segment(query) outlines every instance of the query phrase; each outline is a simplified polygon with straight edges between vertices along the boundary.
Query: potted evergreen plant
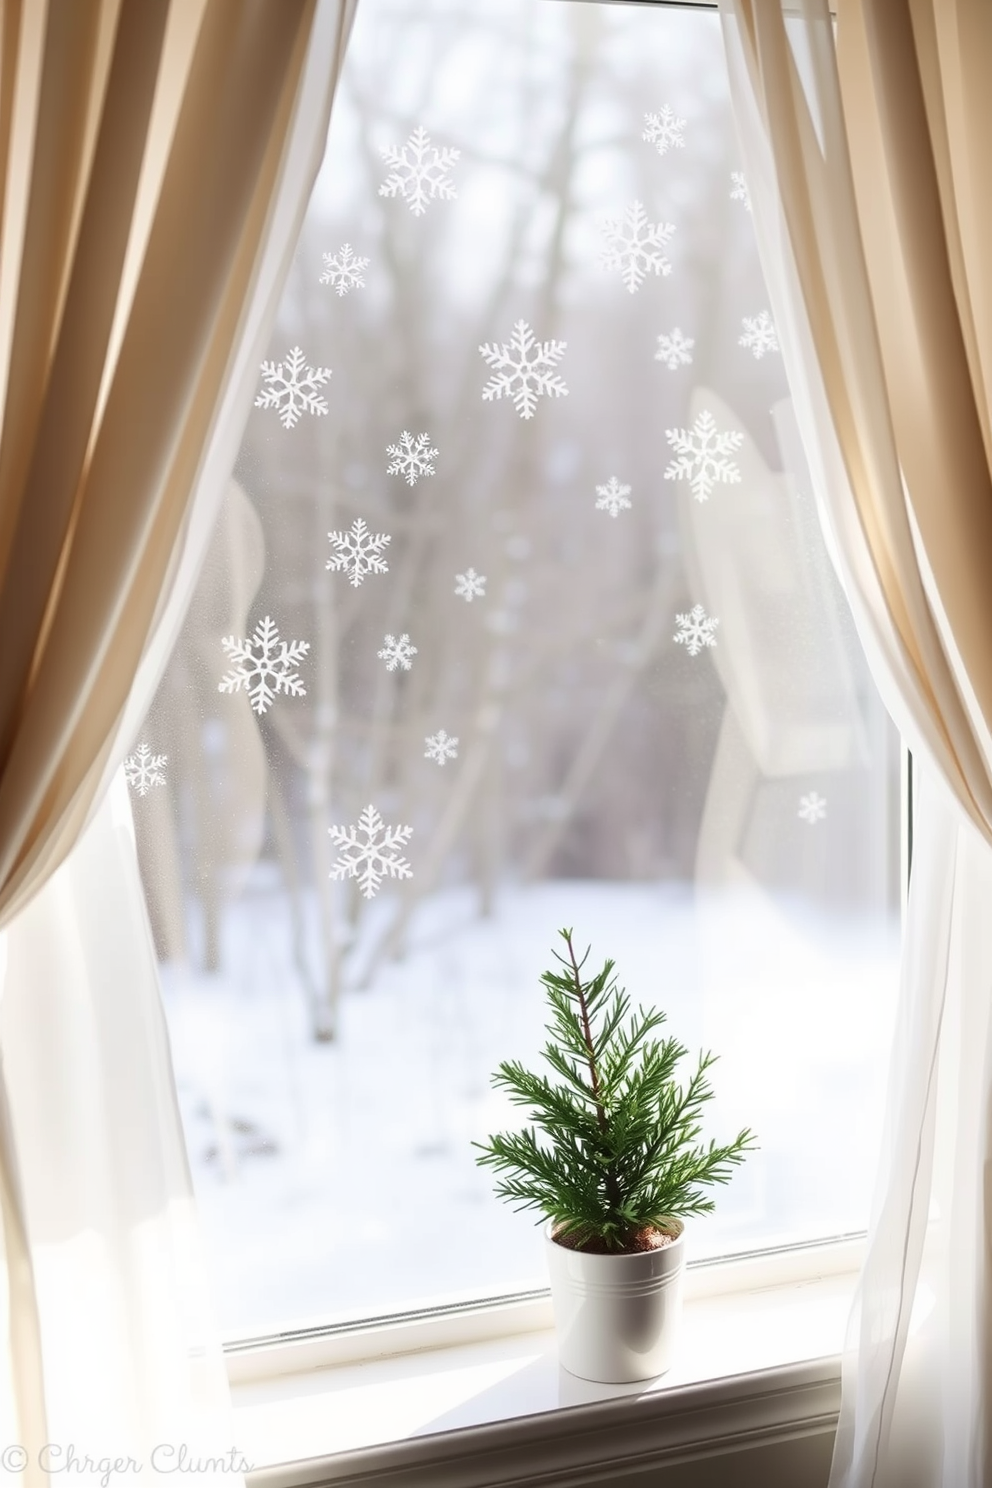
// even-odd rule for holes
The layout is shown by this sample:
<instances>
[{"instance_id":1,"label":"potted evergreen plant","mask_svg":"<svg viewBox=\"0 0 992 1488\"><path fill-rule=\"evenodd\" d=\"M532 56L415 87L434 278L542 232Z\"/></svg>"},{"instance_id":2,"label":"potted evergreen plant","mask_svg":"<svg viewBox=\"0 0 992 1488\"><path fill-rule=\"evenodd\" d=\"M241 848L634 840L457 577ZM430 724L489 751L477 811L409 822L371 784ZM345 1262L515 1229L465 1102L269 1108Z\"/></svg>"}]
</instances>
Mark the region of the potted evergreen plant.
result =
<instances>
[{"instance_id":1,"label":"potted evergreen plant","mask_svg":"<svg viewBox=\"0 0 992 1488\"><path fill-rule=\"evenodd\" d=\"M673 1076L687 1049L674 1038L652 1038L666 1015L642 1008L629 1019L630 998L617 986L612 959L587 981L583 974L589 951L577 958L571 929L560 931L566 954L554 953L560 967L542 974L550 1009L544 1058L558 1080L530 1073L518 1062L503 1062L491 1079L517 1104L528 1107L531 1126L490 1137L476 1160L500 1173L495 1192L519 1209L536 1209L543 1215L560 1361L571 1373L593 1381L626 1382L654 1377L669 1368L680 1314L684 1258L683 1219L714 1209L705 1187L726 1182L756 1141L747 1127L726 1145L700 1143L700 1112L713 1095L706 1075L716 1056L704 1053L684 1089Z\"/></svg>"}]
</instances>

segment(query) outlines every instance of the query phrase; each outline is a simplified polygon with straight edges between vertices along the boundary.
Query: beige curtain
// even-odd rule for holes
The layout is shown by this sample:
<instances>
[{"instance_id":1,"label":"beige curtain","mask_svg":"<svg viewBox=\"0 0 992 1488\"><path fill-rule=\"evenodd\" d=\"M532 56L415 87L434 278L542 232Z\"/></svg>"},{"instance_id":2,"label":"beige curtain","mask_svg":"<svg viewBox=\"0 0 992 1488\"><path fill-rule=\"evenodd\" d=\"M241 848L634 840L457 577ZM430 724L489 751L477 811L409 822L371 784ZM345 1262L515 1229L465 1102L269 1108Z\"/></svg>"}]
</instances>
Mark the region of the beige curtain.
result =
<instances>
[{"instance_id":1,"label":"beige curtain","mask_svg":"<svg viewBox=\"0 0 992 1488\"><path fill-rule=\"evenodd\" d=\"M983 0L924 0L894 5L878 0L840 0L835 56L832 24L825 0L807 0L789 22L778 0L740 0L733 6L754 92L771 142L777 185L832 421L888 623L928 718L928 736L960 801L986 837L992 839L992 785L986 748L992 716L992 434L989 391L992 386L992 196L988 188L987 149L992 136L992 8Z\"/></svg>"},{"instance_id":2,"label":"beige curtain","mask_svg":"<svg viewBox=\"0 0 992 1488\"><path fill-rule=\"evenodd\" d=\"M0 875L0 927L28 905L70 851L107 787L137 674L162 663L167 617L174 622L196 565L190 546L191 498L218 449L217 420L231 417L231 380L246 380L235 360L253 326L251 311L279 197L287 144L304 87L317 90L325 118L354 6L334 2L332 45L316 84L306 71L318 0L5 0L0 9ZM0 1086L0 1177L14 1383L22 1441L45 1440L43 1365L11 1121Z\"/></svg>"},{"instance_id":3,"label":"beige curtain","mask_svg":"<svg viewBox=\"0 0 992 1488\"><path fill-rule=\"evenodd\" d=\"M763 260L825 525L877 678L923 772L886 1133L866 1264L851 1330L832 1485L976 1487L991 1480L992 1211L988 1211L989 1133L992 1129L992 956L987 928L992 869L992 212L988 160L992 129L992 6L985 0L839 0L835 25L825 0L721 0L734 101Z\"/></svg>"}]
</instances>

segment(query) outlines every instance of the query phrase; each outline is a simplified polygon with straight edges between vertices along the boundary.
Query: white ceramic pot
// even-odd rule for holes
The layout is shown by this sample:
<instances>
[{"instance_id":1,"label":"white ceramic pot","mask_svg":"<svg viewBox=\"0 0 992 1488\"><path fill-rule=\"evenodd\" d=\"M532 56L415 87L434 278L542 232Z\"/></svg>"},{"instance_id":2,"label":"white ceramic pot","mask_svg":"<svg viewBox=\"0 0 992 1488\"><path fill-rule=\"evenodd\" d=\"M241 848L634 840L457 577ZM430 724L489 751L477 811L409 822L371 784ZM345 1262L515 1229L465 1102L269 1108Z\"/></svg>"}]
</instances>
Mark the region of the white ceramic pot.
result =
<instances>
[{"instance_id":1,"label":"white ceramic pot","mask_svg":"<svg viewBox=\"0 0 992 1488\"><path fill-rule=\"evenodd\" d=\"M662 1375L671 1366L681 1315L685 1259L683 1223L673 1219L670 1227L679 1231L672 1244L651 1251L616 1255L589 1254L559 1245L551 1237L551 1224L546 1225L545 1236L560 1363L573 1375L599 1382L633 1382Z\"/></svg>"}]
</instances>

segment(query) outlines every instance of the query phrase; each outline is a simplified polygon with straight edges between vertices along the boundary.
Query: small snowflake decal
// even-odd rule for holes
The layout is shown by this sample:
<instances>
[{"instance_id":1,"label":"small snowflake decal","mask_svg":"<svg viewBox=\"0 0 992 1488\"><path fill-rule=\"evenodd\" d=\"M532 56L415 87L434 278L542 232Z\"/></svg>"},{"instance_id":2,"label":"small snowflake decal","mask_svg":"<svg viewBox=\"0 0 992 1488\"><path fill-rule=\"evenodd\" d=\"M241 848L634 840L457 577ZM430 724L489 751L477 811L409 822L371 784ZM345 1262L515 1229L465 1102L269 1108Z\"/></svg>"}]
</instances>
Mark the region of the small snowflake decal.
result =
<instances>
[{"instance_id":1,"label":"small snowflake decal","mask_svg":"<svg viewBox=\"0 0 992 1488\"><path fill-rule=\"evenodd\" d=\"M453 759L457 758L458 737L447 736L445 729L441 729L434 735L425 737L426 748L424 757L435 761L439 765L443 767L448 759Z\"/></svg>"},{"instance_id":2,"label":"small snowflake decal","mask_svg":"<svg viewBox=\"0 0 992 1488\"><path fill-rule=\"evenodd\" d=\"M622 219L603 219L601 225L607 245L600 258L603 269L618 269L629 292L634 293L650 273L666 276L671 273L671 263L659 250L667 245L675 230L674 225L665 223L652 224L648 222L642 202L635 200L626 209Z\"/></svg>"},{"instance_id":3,"label":"small snowflake decal","mask_svg":"<svg viewBox=\"0 0 992 1488\"><path fill-rule=\"evenodd\" d=\"M676 371L680 365L690 365L693 359L691 353L695 339L685 337L678 326L669 333L657 336L658 346L654 359L666 364L670 371Z\"/></svg>"},{"instance_id":4,"label":"small snowflake decal","mask_svg":"<svg viewBox=\"0 0 992 1488\"><path fill-rule=\"evenodd\" d=\"M385 876L402 880L412 877L412 870L397 850L407 844L412 833L410 826L386 827L378 811L370 804L362 811L357 826L342 827L334 826L328 829L336 847L341 850L329 876L336 880L351 878L359 880L361 894L368 900L375 896Z\"/></svg>"},{"instance_id":5,"label":"small snowflake decal","mask_svg":"<svg viewBox=\"0 0 992 1488\"><path fill-rule=\"evenodd\" d=\"M217 689L223 693L247 692L252 709L260 716L264 714L279 693L303 697L307 692L295 669L297 664L305 658L311 643L303 641L287 642L280 640L277 627L268 615L255 628L253 637L239 640L232 636L222 639L222 647L235 665L224 677Z\"/></svg>"},{"instance_id":6,"label":"small snowflake decal","mask_svg":"<svg viewBox=\"0 0 992 1488\"><path fill-rule=\"evenodd\" d=\"M381 158L391 167L391 173L379 188L379 195L383 197L400 197L406 201L415 216L423 215L430 200L450 200L458 195L448 176L451 167L460 157L460 150L447 148L439 150L432 145L430 138L422 126L416 129L401 148L385 147L380 149Z\"/></svg>"},{"instance_id":7,"label":"small snowflake decal","mask_svg":"<svg viewBox=\"0 0 992 1488\"><path fill-rule=\"evenodd\" d=\"M611 476L606 484L596 486L596 493L599 498L596 502L596 510L607 510L611 517L616 518L621 510L630 509L632 504L629 498L632 487L628 484L620 484L616 476Z\"/></svg>"},{"instance_id":8,"label":"small snowflake decal","mask_svg":"<svg viewBox=\"0 0 992 1488\"><path fill-rule=\"evenodd\" d=\"M763 309L756 317L742 317L744 332L738 339L738 345L751 350L755 359L760 359L768 352L778 352L779 348L775 328L768 311Z\"/></svg>"},{"instance_id":9,"label":"small snowflake decal","mask_svg":"<svg viewBox=\"0 0 992 1488\"><path fill-rule=\"evenodd\" d=\"M349 572L351 586L358 587L369 573L388 573L388 566L381 553L391 540L389 535L380 533L374 534L368 529L364 520L360 518L355 520L348 532L334 531L328 534L329 540L337 550L327 562L325 566L328 570Z\"/></svg>"},{"instance_id":10,"label":"small snowflake decal","mask_svg":"<svg viewBox=\"0 0 992 1488\"><path fill-rule=\"evenodd\" d=\"M385 634L383 648L378 651L377 656L386 662L387 671L393 671L399 668L409 672L412 668L412 662L411 658L417 654L417 648L411 645L409 634L403 632L397 640L392 634Z\"/></svg>"},{"instance_id":11,"label":"small snowflake decal","mask_svg":"<svg viewBox=\"0 0 992 1488\"><path fill-rule=\"evenodd\" d=\"M517 411L524 420L532 417L539 397L543 395L556 397L567 396L568 390L563 380L553 370L567 347L563 341L537 341L529 324L522 319L515 322L512 340L504 344L486 343L478 348L487 364L495 369L495 374L485 386L482 395L484 401L511 397Z\"/></svg>"},{"instance_id":12,"label":"small snowflake decal","mask_svg":"<svg viewBox=\"0 0 992 1488\"><path fill-rule=\"evenodd\" d=\"M740 483L740 471L729 455L740 448L744 435L737 431L717 432L712 413L703 410L697 417L691 429L666 429L666 438L679 457L669 464L664 473L665 479L689 479L695 499L702 502L707 499L716 483Z\"/></svg>"},{"instance_id":13,"label":"small snowflake decal","mask_svg":"<svg viewBox=\"0 0 992 1488\"><path fill-rule=\"evenodd\" d=\"M404 430L401 435L398 443L387 446L387 454L393 457L392 463L387 467L387 474L401 474L410 487L414 486L419 478L435 475L435 468L432 462L439 454L438 449L430 446L430 437L426 432L415 436Z\"/></svg>"},{"instance_id":14,"label":"small snowflake decal","mask_svg":"<svg viewBox=\"0 0 992 1488\"><path fill-rule=\"evenodd\" d=\"M316 391L332 374L330 368L314 368L306 365L304 353L297 345L288 354L285 362L263 362L261 368L264 381L269 384L256 398L254 407L278 409L280 421L287 430L293 428L304 412L319 416L328 413L327 400Z\"/></svg>"},{"instance_id":15,"label":"small snowflake decal","mask_svg":"<svg viewBox=\"0 0 992 1488\"><path fill-rule=\"evenodd\" d=\"M127 781L141 797L145 796L153 786L165 784L164 769L167 763L167 755L152 755L148 743L141 743L135 752L124 759L123 765Z\"/></svg>"},{"instance_id":16,"label":"small snowflake decal","mask_svg":"<svg viewBox=\"0 0 992 1488\"><path fill-rule=\"evenodd\" d=\"M332 285L339 297L343 297L353 288L365 288L364 272L370 261L368 257L354 256L350 243L344 243L335 255L328 252L323 253L324 272L320 276L319 283Z\"/></svg>"},{"instance_id":17,"label":"small snowflake decal","mask_svg":"<svg viewBox=\"0 0 992 1488\"><path fill-rule=\"evenodd\" d=\"M801 796L798 811L798 817L809 824L814 825L821 820L825 819L827 802L825 798L821 797L815 790Z\"/></svg>"},{"instance_id":18,"label":"small snowflake decal","mask_svg":"<svg viewBox=\"0 0 992 1488\"><path fill-rule=\"evenodd\" d=\"M475 597L485 597L486 576L477 574L473 567L469 567L465 573L456 575L455 595L463 598L470 604Z\"/></svg>"},{"instance_id":19,"label":"small snowflake decal","mask_svg":"<svg viewBox=\"0 0 992 1488\"><path fill-rule=\"evenodd\" d=\"M664 105L658 113L649 113L644 116L645 127L642 137L644 141L655 145L660 156L664 156L670 147L684 148L683 132L687 121L676 116L668 105Z\"/></svg>"},{"instance_id":20,"label":"small snowflake decal","mask_svg":"<svg viewBox=\"0 0 992 1488\"><path fill-rule=\"evenodd\" d=\"M719 618L708 617L703 606L696 604L688 614L680 613L676 615L677 630L673 638L676 643L685 645L689 655L695 657L704 648L717 645L713 632L719 624Z\"/></svg>"},{"instance_id":21,"label":"small snowflake decal","mask_svg":"<svg viewBox=\"0 0 992 1488\"><path fill-rule=\"evenodd\" d=\"M744 176L741 172L735 171L731 173L732 187L730 194L730 199L742 202L747 212L752 212L751 200L748 187Z\"/></svg>"}]
</instances>

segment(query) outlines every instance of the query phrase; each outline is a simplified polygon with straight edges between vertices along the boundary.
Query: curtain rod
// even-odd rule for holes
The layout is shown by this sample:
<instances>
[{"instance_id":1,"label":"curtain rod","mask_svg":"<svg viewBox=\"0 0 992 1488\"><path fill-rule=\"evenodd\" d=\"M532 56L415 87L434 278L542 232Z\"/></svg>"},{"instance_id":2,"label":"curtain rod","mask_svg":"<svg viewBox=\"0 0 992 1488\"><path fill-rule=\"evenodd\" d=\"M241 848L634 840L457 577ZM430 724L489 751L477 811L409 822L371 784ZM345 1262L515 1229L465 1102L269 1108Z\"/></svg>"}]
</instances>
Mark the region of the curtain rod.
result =
<instances>
[{"instance_id":1,"label":"curtain rod","mask_svg":"<svg viewBox=\"0 0 992 1488\"><path fill-rule=\"evenodd\" d=\"M712 11L719 11L719 0L565 0L565 3L584 3L637 5L656 8L698 9ZM836 4L831 0L829 7L832 16L836 21ZM792 10L786 12L789 14L798 13L798 5Z\"/></svg>"},{"instance_id":2,"label":"curtain rod","mask_svg":"<svg viewBox=\"0 0 992 1488\"><path fill-rule=\"evenodd\" d=\"M715 11L719 9L719 0L565 0L565 3L582 3L639 5L643 6L710 10Z\"/></svg>"}]
</instances>

